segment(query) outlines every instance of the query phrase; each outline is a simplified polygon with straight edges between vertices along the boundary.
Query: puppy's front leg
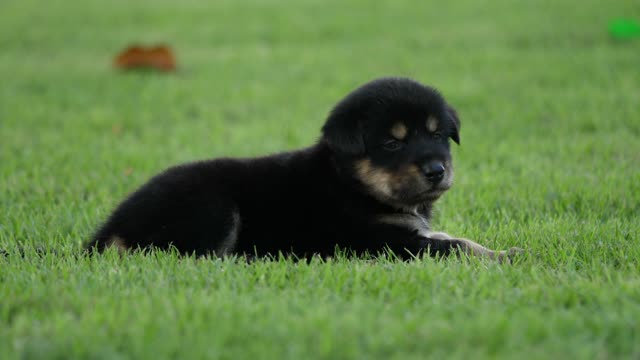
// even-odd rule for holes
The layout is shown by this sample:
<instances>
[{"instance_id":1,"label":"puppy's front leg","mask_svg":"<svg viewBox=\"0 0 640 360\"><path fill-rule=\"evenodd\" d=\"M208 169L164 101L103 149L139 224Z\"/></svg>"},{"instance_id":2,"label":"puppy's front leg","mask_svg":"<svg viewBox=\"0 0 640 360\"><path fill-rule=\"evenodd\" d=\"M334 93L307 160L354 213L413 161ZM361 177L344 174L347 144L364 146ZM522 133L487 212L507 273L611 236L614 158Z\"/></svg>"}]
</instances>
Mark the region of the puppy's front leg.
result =
<instances>
[{"instance_id":1,"label":"puppy's front leg","mask_svg":"<svg viewBox=\"0 0 640 360\"><path fill-rule=\"evenodd\" d=\"M458 248L461 252L470 256L484 257L501 262L510 262L512 258L518 254L523 252L523 250L517 247L513 247L505 251L495 251L484 247L479 244L467 239L459 238L454 238L447 234L442 232L431 232L425 235L437 246L432 246L436 249L440 248L445 249L454 249Z\"/></svg>"}]
</instances>

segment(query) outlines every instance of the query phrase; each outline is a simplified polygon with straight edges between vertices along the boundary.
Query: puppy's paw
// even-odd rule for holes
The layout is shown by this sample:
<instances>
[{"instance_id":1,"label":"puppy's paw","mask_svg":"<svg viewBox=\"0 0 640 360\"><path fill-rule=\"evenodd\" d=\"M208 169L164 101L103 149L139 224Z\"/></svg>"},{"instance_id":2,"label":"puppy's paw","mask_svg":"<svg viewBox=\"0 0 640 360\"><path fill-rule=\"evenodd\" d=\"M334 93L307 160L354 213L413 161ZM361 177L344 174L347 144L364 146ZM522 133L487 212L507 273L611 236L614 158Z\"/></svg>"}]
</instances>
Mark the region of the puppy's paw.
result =
<instances>
[{"instance_id":1,"label":"puppy's paw","mask_svg":"<svg viewBox=\"0 0 640 360\"><path fill-rule=\"evenodd\" d=\"M511 264L518 256L525 253L525 250L517 247L512 247L508 250L498 252L497 260L501 263Z\"/></svg>"}]
</instances>

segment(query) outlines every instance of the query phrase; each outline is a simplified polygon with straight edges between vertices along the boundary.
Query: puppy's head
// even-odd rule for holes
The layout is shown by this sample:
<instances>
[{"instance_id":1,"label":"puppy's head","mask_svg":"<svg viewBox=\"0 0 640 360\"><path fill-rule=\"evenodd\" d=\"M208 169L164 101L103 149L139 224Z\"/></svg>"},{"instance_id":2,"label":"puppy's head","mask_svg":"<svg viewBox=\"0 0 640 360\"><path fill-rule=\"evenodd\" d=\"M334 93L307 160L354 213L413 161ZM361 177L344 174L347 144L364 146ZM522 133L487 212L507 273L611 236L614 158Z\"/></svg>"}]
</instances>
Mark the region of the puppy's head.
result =
<instances>
[{"instance_id":1,"label":"puppy's head","mask_svg":"<svg viewBox=\"0 0 640 360\"><path fill-rule=\"evenodd\" d=\"M323 128L322 140L332 151L339 166L372 196L385 203L396 206L409 207L435 201L452 185L453 171L449 147L449 138L459 144L460 123L456 112L436 90L409 79L401 78L382 78L366 84L351 93L336 105Z\"/></svg>"}]
</instances>

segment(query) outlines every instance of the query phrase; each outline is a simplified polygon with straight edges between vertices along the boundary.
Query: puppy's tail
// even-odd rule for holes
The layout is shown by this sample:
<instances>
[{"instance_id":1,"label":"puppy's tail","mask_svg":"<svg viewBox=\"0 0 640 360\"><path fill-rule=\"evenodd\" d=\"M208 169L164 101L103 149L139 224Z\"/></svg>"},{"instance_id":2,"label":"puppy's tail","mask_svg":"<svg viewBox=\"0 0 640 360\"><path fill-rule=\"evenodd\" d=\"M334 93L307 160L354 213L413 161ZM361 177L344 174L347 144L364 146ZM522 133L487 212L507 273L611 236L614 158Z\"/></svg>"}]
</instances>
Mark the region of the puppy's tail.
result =
<instances>
[{"instance_id":1,"label":"puppy's tail","mask_svg":"<svg viewBox=\"0 0 640 360\"><path fill-rule=\"evenodd\" d=\"M125 241L124 237L110 232L103 229L101 229L92 236L91 240L84 245L84 250L86 254L90 255L103 252L107 249L111 247L115 248L118 252L123 253L130 249L129 244Z\"/></svg>"}]
</instances>

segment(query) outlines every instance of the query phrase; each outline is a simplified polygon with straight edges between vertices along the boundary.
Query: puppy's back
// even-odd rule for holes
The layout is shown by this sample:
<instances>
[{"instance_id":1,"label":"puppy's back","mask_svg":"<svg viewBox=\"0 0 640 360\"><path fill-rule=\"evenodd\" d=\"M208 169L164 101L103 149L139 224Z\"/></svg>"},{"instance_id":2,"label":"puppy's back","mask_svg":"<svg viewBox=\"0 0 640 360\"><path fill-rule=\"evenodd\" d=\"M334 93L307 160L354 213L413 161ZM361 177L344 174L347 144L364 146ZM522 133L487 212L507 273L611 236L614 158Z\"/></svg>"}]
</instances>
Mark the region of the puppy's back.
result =
<instances>
[{"instance_id":1,"label":"puppy's back","mask_svg":"<svg viewBox=\"0 0 640 360\"><path fill-rule=\"evenodd\" d=\"M323 166L329 162L316 148L251 159L218 159L191 163L172 167L151 179L122 202L94 235L86 247L91 251L115 247L120 250L154 247L166 249L173 245L181 253L211 254L252 253L257 245L266 252L273 249L291 247L294 238L299 239L304 237L304 218L313 214L332 213L332 209L315 209L318 203L333 203L326 198L327 188L331 182L331 171Z\"/></svg>"}]
</instances>

